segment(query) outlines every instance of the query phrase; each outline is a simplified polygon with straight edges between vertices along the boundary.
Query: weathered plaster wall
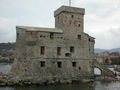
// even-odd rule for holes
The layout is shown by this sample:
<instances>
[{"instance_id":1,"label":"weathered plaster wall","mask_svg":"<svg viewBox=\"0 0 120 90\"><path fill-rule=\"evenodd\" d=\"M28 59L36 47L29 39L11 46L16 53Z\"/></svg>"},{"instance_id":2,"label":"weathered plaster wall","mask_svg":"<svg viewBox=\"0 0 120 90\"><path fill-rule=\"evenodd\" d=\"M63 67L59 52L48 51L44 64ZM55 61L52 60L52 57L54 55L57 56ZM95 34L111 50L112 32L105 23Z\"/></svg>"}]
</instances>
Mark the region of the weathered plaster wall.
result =
<instances>
[{"instance_id":1,"label":"weathered plaster wall","mask_svg":"<svg viewBox=\"0 0 120 90\"><path fill-rule=\"evenodd\" d=\"M94 58L93 53L94 55L94 38L91 37L83 32L84 31L83 26L84 28L84 9L77 9L77 13L73 12L72 7L64 7L64 6L60 8L66 8L66 10L65 11L55 15L55 20L56 28L59 28L63 30L63 33L53 33L52 31L53 37L54 38L50 38L51 32L44 32L38 31L24 30L27 29L16 27L17 31L16 50L16 57L15 61L13 65L12 71L15 75L23 77L23 76L28 77L32 77L33 79L33 81L40 81L40 82L51 79L51 78L54 79L60 80L65 79L78 79L82 78L89 77L93 76L92 62ZM45 47L44 53L45 52L42 56L40 51L42 45L43 46ZM61 47L61 55L57 55L57 47ZM70 52L70 48L71 46L74 47L74 51L72 52ZM41 65L41 61L44 61L45 63L43 67ZM61 62L61 68L59 67L58 66L58 62ZM73 66L73 62L77 63ZM80 38L78 38L78 35L80 35ZM67 12L70 10L71 10L71 12ZM69 54L67 57L66 54ZM91 39L92 41L88 40ZM59 8L58 11L59 13ZM80 23L80 27L79 25Z\"/></svg>"}]
</instances>

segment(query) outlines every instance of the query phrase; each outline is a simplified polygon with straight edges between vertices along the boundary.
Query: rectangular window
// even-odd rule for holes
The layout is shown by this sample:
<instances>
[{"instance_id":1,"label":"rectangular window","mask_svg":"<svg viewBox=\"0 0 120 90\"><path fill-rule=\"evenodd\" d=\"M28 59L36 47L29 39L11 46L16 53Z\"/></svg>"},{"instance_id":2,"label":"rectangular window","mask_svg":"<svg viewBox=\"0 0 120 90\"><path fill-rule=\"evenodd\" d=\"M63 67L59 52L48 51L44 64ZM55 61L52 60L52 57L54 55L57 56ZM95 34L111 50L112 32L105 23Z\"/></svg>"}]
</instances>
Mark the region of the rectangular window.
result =
<instances>
[{"instance_id":1,"label":"rectangular window","mask_svg":"<svg viewBox=\"0 0 120 90\"><path fill-rule=\"evenodd\" d=\"M81 35L78 35L78 39L81 40Z\"/></svg>"},{"instance_id":2,"label":"rectangular window","mask_svg":"<svg viewBox=\"0 0 120 90\"><path fill-rule=\"evenodd\" d=\"M57 55L61 55L61 47L57 47Z\"/></svg>"},{"instance_id":3,"label":"rectangular window","mask_svg":"<svg viewBox=\"0 0 120 90\"><path fill-rule=\"evenodd\" d=\"M67 57L70 57L71 55L71 53L65 53L66 58Z\"/></svg>"},{"instance_id":4,"label":"rectangular window","mask_svg":"<svg viewBox=\"0 0 120 90\"><path fill-rule=\"evenodd\" d=\"M62 62L58 61L60 62L57 62L57 64L58 68L62 68Z\"/></svg>"},{"instance_id":5,"label":"rectangular window","mask_svg":"<svg viewBox=\"0 0 120 90\"><path fill-rule=\"evenodd\" d=\"M74 18L74 15L71 15L71 18Z\"/></svg>"},{"instance_id":6,"label":"rectangular window","mask_svg":"<svg viewBox=\"0 0 120 90\"><path fill-rule=\"evenodd\" d=\"M41 55L44 55L45 53L45 46L41 46L41 50L39 51L41 51Z\"/></svg>"},{"instance_id":7,"label":"rectangular window","mask_svg":"<svg viewBox=\"0 0 120 90\"><path fill-rule=\"evenodd\" d=\"M72 45L70 48L70 52L73 53L74 51L74 47Z\"/></svg>"},{"instance_id":8,"label":"rectangular window","mask_svg":"<svg viewBox=\"0 0 120 90\"><path fill-rule=\"evenodd\" d=\"M19 33L17 33L17 38L19 38Z\"/></svg>"},{"instance_id":9,"label":"rectangular window","mask_svg":"<svg viewBox=\"0 0 120 90\"><path fill-rule=\"evenodd\" d=\"M54 38L54 34L52 33L50 33L50 39L53 39Z\"/></svg>"},{"instance_id":10,"label":"rectangular window","mask_svg":"<svg viewBox=\"0 0 120 90\"><path fill-rule=\"evenodd\" d=\"M91 41L90 37L88 40Z\"/></svg>"},{"instance_id":11,"label":"rectangular window","mask_svg":"<svg viewBox=\"0 0 120 90\"><path fill-rule=\"evenodd\" d=\"M41 67L45 67L45 61L40 61L40 65Z\"/></svg>"},{"instance_id":12,"label":"rectangular window","mask_svg":"<svg viewBox=\"0 0 120 90\"><path fill-rule=\"evenodd\" d=\"M76 67L76 62L72 62L72 66L75 67Z\"/></svg>"}]
</instances>

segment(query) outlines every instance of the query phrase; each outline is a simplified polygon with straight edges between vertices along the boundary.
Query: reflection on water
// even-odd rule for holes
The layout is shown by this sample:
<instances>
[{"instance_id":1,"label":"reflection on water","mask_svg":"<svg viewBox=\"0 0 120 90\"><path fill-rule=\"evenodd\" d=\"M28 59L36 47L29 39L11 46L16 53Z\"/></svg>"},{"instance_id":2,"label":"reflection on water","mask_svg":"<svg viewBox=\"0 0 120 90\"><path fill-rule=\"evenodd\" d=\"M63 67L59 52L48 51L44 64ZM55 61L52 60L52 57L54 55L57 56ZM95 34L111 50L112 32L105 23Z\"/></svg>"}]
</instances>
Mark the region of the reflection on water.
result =
<instances>
[{"instance_id":1,"label":"reflection on water","mask_svg":"<svg viewBox=\"0 0 120 90\"><path fill-rule=\"evenodd\" d=\"M120 81L116 82L96 82L95 89L96 90L120 90Z\"/></svg>"},{"instance_id":2,"label":"reflection on water","mask_svg":"<svg viewBox=\"0 0 120 90\"><path fill-rule=\"evenodd\" d=\"M106 82L102 83L104 82L100 83L102 82L96 82L93 84L76 84L62 85L54 85L40 86L36 87L38 86L24 87L0 87L0 90L120 90L120 82L108 82L110 83Z\"/></svg>"},{"instance_id":3,"label":"reflection on water","mask_svg":"<svg viewBox=\"0 0 120 90\"><path fill-rule=\"evenodd\" d=\"M0 72L5 73L5 74L10 72L10 71L12 64L0 64Z\"/></svg>"},{"instance_id":4,"label":"reflection on water","mask_svg":"<svg viewBox=\"0 0 120 90\"><path fill-rule=\"evenodd\" d=\"M8 88L10 87L2 88L4 87L0 88L0 90L95 90L93 87L87 84L86 85L84 84L70 84L68 85L54 85L42 86L36 87L38 86L28 87L20 87Z\"/></svg>"}]
</instances>

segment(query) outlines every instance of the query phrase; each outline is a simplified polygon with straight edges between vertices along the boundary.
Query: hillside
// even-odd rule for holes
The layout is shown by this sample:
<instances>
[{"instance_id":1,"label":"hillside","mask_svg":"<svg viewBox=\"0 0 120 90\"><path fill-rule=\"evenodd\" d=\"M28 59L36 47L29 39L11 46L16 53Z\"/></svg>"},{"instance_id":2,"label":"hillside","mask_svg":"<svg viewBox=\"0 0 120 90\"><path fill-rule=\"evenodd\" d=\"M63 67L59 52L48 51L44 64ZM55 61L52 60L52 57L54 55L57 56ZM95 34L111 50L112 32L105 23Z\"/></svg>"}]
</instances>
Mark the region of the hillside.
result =
<instances>
[{"instance_id":1,"label":"hillside","mask_svg":"<svg viewBox=\"0 0 120 90\"><path fill-rule=\"evenodd\" d=\"M0 52L5 52L11 50L15 50L15 43L0 43Z\"/></svg>"},{"instance_id":2,"label":"hillside","mask_svg":"<svg viewBox=\"0 0 120 90\"><path fill-rule=\"evenodd\" d=\"M102 52L107 51L111 53L112 52L119 52L120 54L120 48L114 48L109 50L107 49L103 49L95 48L95 53L99 53Z\"/></svg>"},{"instance_id":3,"label":"hillside","mask_svg":"<svg viewBox=\"0 0 120 90\"><path fill-rule=\"evenodd\" d=\"M103 49L95 48L95 53L99 53L102 52L107 51L109 50Z\"/></svg>"}]
</instances>

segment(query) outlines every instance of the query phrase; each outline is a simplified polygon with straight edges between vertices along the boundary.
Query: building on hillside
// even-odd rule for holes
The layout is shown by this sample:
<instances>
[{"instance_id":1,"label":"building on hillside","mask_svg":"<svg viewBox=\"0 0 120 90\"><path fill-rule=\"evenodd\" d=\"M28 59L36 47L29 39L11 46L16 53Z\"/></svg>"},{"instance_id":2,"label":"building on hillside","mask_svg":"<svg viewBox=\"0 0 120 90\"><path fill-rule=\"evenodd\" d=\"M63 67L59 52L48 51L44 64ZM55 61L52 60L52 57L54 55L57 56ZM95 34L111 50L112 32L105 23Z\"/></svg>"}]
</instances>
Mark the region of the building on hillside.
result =
<instances>
[{"instance_id":1,"label":"building on hillside","mask_svg":"<svg viewBox=\"0 0 120 90\"><path fill-rule=\"evenodd\" d=\"M42 82L43 81L51 79L49 78L60 80L66 80L79 79L88 77L89 78L93 76L93 66L92 66L94 58L94 42L95 44L94 38L85 33L84 32L84 19L85 9L81 8L72 7L66 6L62 6L54 12L55 22L55 28L42 28L38 27L18 26L16 28L17 35L16 46L16 57L12 68L12 72L17 76L22 77L32 77L34 81L38 81Z\"/></svg>"},{"instance_id":2,"label":"building on hillside","mask_svg":"<svg viewBox=\"0 0 120 90\"><path fill-rule=\"evenodd\" d=\"M96 59L95 59L97 63L102 64L110 65L111 64L116 64L114 63L119 64L120 63L119 59L120 57L119 52L110 52L104 51L106 52L96 53L95 56Z\"/></svg>"},{"instance_id":3,"label":"building on hillside","mask_svg":"<svg viewBox=\"0 0 120 90\"><path fill-rule=\"evenodd\" d=\"M96 59L95 59L97 63L102 64L111 64L111 60L109 54L109 52L105 51L106 52L96 53L95 56Z\"/></svg>"},{"instance_id":4,"label":"building on hillside","mask_svg":"<svg viewBox=\"0 0 120 90\"><path fill-rule=\"evenodd\" d=\"M120 57L120 56L119 52L113 52L109 54L111 58L115 58Z\"/></svg>"}]
</instances>

